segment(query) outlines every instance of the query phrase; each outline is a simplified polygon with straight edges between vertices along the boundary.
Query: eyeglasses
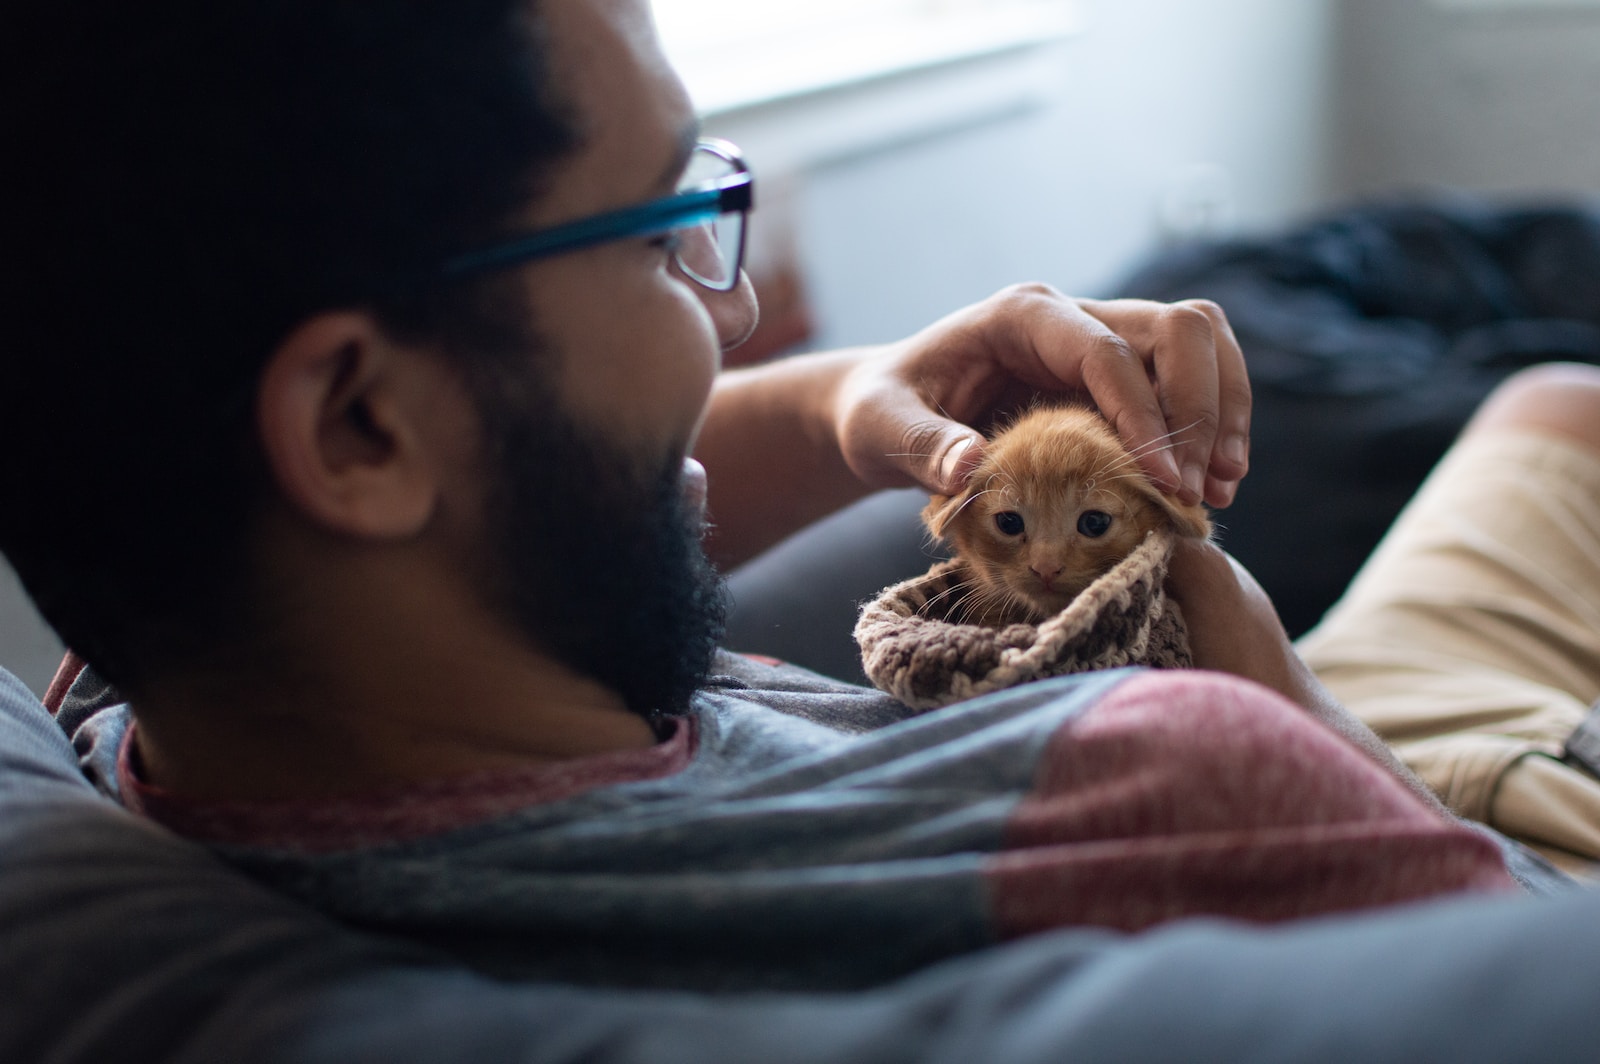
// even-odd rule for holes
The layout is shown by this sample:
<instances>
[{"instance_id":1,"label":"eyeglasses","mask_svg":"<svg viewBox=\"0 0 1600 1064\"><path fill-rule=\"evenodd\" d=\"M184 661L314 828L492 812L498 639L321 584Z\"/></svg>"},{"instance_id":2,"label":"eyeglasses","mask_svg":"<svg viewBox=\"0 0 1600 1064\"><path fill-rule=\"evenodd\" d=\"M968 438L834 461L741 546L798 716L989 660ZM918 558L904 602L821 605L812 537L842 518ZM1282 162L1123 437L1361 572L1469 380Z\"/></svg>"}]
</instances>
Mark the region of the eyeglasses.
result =
<instances>
[{"instance_id":1,"label":"eyeglasses","mask_svg":"<svg viewBox=\"0 0 1600 1064\"><path fill-rule=\"evenodd\" d=\"M698 141L676 194L554 226L449 259L442 268L446 276L456 278L623 239L664 234L672 236L674 262L690 278L713 291L726 292L737 286L744 257L747 215L753 204L753 178L737 147L725 141L705 137Z\"/></svg>"}]
</instances>

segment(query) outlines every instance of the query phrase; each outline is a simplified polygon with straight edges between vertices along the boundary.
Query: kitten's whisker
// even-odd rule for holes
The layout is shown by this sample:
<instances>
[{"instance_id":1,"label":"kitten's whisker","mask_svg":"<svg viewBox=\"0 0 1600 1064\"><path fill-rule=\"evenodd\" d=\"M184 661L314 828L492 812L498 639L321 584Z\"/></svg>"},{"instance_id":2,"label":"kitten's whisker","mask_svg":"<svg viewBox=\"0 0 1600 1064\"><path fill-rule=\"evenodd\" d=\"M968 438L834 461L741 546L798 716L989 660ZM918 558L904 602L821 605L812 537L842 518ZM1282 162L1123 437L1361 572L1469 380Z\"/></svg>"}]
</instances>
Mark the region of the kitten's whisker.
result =
<instances>
[{"instance_id":1,"label":"kitten's whisker","mask_svg":"<svg viewBox=\"0 0 1600 1064\"><path fill-rule=\"evenodd\" d=\"M974 600L983 601L985 590L979 585L975 583L967 587L967 593L957 602L952 606L949 616L956 620L956 623L967 623L972 611Z\"/></svg>"},{"instance_id":2,"label":"kitten's whisker","mask_svg":"<svg viewBox=\"0 0 1600 1064\"><path fill-rule=\"evenodd\" d=\"M1164 444L1148 446L1136 455L1131 451L1126 455L1096 471L1101 474L1114 473L1132 466L1137 470L1137 464L1140 457L1172 450L1179 442L1175 440ZM1141 471L1137 471L1131 476L1145 476Z\"/></svg>"},{"instance_id":3,"label":"kitten's whisker","mask_svg":"<svg viewBox=\"0 0 1600 1064\"><path fill-rule=\"evenodd\" d=\"M976 619L974 617L975 612L986 605L993 591L979 580L974 580L969 585L968 592L952 609L951 617L959 617L958 623L969 624L982 624L981 616Z\"/></svg>"},{"instance_id":4,"label":"kitten's whisker","mask_svg":"<svg viewBox=\"0 0 1600 1064\"><path fill-rule=\"evenodd\" d=\"M1132 481L1149 483L1148 479L1141 473L1131 473L1112 478L1105 484L1098 486L1096 490L1085 493L1085 500L1098 499L1104 499L1121 500L1126 493L1117 490L1112 485L1122 481Z\"/></svg>"},{"instance_id":5,"label":"kitten's whisker","mask_svg":"<svg viewBox=\"0 0 1600 1064\"><path fill-rule=\"evenodd\" d=\"M953 584L948 588L927 600L923 605L923 609L933 606L941 600L959 591L967 590L971 586L970 582L962 581Z\"/></svg>"},{"instance_id":6,"label":"kitten's whisker","mask_svg":"<svg viewBox=\"0 0 1600 1064\"><path fill-rule=\"evenodd\" d=\"M1155 438L1159 440L1172 438L1201 424L1204 419L1198 418L1193 421L1185 425L1170 430L1166 433Z\"/></svg>"},{"instance_id":7,"label":"kitten's whisker","mask_svg":"<svg viewBox=\"0 0 1600 1064\"><path fill-rule=\"evenodd\" d=\"M1009 597L1008 607L1021 616L1031 622L1035 620L1040 611L1036 608L1032 602L1018 592L1012 591Z\"/></svg>"},{"instance_id":8,"label":"kitten's whisker","mask_svg":"<svg viewBox=\"0 0 1600 1064\"><path fill-rule=\"evenodd\" d=\"M974 587L972 594L963 599L961 606L963 623L983 623L981 613L975 621L974 614L985 609L992 596L988 589L980 587Z\"/></svg>"},{"instance_id":9,"label":"kitten's whisker","mask_svg":"<svg viewBox=\"0 0 1600 1064\"><path fill-rule=\"evenodd\" d=\"M997 615L1003 620L1015 611L1015 606L1019 600L1016 592L1009 588L993 589L987 599L987 605L981 622L985 625L991 625L991 618Z\"/></svg>"},{"instance_id":10,"label":"kitten's whisker","mask_svg":"<svg viewBox=\"0 0 1600 1064\"><path fill-rule=\"evenodd\" d=\"M994 600L992 596L986 596L983 602L984 609L976 623L987 626L989 625L989 619L994 610Z\"/></svg>"},{"instance_id":11,"label":"kitten's whisker","mask_svg":"<svg viewBox=\"0 0 1600 1064\"><path fill-rule=\"evenodd\" d=\"M1003 597L992 594L986 596L983 603L984 607L979 623L989 625L995 612L1004 605Z\"/></svg>"},{"instance_id":12,"label":"kitten's whisker","mask_svg":"<svg viewBox=\"0 0 1600 1064\"><path fill-rule=\"evenodd\" d=\"M1127 468L1137 466L1138 458L1130 453L1117 456L1115 461L1110 462L1098 469L1096 473L1113 473ZM1146 453L1157 453L1157 450L1152 450Z\"/></svg>"},{"instance_id":13,"label":"kitten's whisker","mask_svg":"<svg viewBox=\"0 0 1600 1064\"><path fill-rule=\"evenodd\" d=\"M1158 453L1169 451L1176 447L1180 441L1173 440L1169 442L1153 444L1142 449L1137 453L1130 451L1113 462L1104 467L1104 471L1113 471L1137 464L1140 458Z\"/></svg>"},{"instance_id":14,"label":"kitten's whisker","mask_svg":"<svg viewBox=\"0 0 1600 1064\"><path fill-rule=\"evenodd\" d=\"M936 400L931 400L932 404L942 416L953 421L960 421L948 413L940 402ZM929 394L928 382L925 377L919 377L918 382L922 387L922 391L925 396Z\"/></svg>"},{"instance_id":15,"label":"kitten's whisker","mask_svg":"<svg viewBox=\"0 0 1600 1064\"><path fill-rule=\"evenodd\" d=\"M991 489L987 489L974 493L959 506L950 516L947 521L952 520L959 515L969 506L980 497L984 495L994 493Z\"/></svg>"},{"instance_id":16,"label":"kitten's whisker","mask_svg":"<svg viewBox=\"0 0 1600 1064\"><path fill-rule=\"evenodd\" d=\"M1203 419L1198 419L1188 424L1172 430L1136 448L1127 448L1128 452L1137 458L1163 450L1168 450L1182 443L1181 435L1198 425L1202 423Z\"/></svg>"},{"instance_id":17,"label":"kitten's whisker","mask_svg":"<svg viewBox=\"0 0 1600 1064\"><path fill-rule=\"evenodd\" d=\"M970 610L970 602L976 596L981 596L984 589L976 580L959 582L924 605L924 609L938 599L956 592L961 592L960 596L942 611L945 617L955 623L964 623L964 617Z\"/></svg>"},{"instance_id":18,"label":"kitten's whisker","mask_svg":"<svg viewBox=\"0 0 1600 1064\"><path fill-rule=\"evenodd\" d=\"M1096 468L1093 475L1098 478L1108 476L1131 468L1137 471L1139 468L1137 464L1138 459L1130 455L1123 455L1114 460Z\"/></svg>"}]
</instances>

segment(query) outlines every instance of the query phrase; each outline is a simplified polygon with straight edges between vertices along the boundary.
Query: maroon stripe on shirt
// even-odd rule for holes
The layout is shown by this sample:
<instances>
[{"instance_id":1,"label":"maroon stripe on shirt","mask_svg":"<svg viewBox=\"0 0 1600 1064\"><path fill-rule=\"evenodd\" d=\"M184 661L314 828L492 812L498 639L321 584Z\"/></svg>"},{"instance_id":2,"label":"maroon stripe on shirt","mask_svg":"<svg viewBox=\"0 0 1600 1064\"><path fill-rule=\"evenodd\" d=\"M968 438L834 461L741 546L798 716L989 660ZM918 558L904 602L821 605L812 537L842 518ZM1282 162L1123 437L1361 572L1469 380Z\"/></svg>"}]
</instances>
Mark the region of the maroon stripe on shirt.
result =
<instances>
[{"instance_id":1,"label":"maroon stripe on shirt","mask_svg":"<svg viewBox=\"0 0 1600 1064\"><path fill-rule=\"evenodd\" d=\"M320 854L408 841L469 826L528 807L553 802L605 786L666 777L684 769L692 760L697 746L697 725L693 718L671 718L664 723L673 732L655 746L506 770L490 771L348 797L263 801L209 801L186 798L140 780L133 745L136 725L130 724L119 751L117 774L123 804L182 835L205 842Z\"/></svg>"},{"instance_id":2,"label":"maroon stripe on shirt","mask_svg":"<svg viewBox=\"0 0 1600 1064\"><path fill-rule=\"evenodd\" d=\"M1516 890L1492 841L1433 812L1370 758L1273 692L1236 678L1197 672L1163 672L1135 678L1060 728L1048 743L1032 792L1020 803L1007 827L1004 850L986 864L993 912L1000 934L1009 937L1065 925L1088 924L1133 930L1183 916L1209 914L1267 921L1408 901L1457 890Z\"/></svg>"}]
</instances>

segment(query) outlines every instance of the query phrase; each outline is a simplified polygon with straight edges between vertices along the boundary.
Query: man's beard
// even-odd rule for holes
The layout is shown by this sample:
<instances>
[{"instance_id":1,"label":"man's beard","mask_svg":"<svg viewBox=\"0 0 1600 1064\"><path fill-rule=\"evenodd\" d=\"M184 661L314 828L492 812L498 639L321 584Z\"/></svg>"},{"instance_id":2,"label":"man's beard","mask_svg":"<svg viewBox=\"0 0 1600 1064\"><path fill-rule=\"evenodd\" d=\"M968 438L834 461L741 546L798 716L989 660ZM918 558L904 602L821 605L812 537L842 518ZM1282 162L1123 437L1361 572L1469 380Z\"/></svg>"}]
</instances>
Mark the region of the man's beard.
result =
<instances>
[{"instance_id":1,"label":"man's beard","mask_svg":"<svg viewBox=\"0 0 1600 1064\"><path fill-rule=\"evenodd\" d=\"M650 469L545 400L529 402L527 390L478 389L477 404L491 465L484 524L491 556L484 572L490 599L522 632L565 665L619 693L632 711L646 717L682 713L708 674L726 614L725 584L702 550L703 517L684 499L681 454L669 455L662 467ZM523 392L521 403L507 393Z\"/></svg>"}]
</instances>

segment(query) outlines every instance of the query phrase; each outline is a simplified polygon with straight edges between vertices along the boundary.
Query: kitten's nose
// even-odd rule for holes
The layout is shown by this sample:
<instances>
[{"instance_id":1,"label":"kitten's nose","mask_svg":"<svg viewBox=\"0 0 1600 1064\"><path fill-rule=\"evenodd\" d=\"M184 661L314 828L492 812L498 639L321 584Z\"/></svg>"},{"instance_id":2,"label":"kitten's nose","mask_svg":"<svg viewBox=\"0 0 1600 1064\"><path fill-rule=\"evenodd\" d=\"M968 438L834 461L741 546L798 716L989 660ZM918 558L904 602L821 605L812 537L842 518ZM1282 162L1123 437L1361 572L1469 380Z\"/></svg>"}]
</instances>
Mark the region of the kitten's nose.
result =
<instances>
[{"instance_id":1,"label":"kitten's nose","mask_svg":"<svg viewBox=\"0 0 1600 1064\"><path fill-rule=\"evenodd\" d=\"M1053 590L1051 584L1062 572L1062 566L1035 563L1030 565L1030 569L1039 579L1045 590Z\"/></svg>"}]
</instances>

